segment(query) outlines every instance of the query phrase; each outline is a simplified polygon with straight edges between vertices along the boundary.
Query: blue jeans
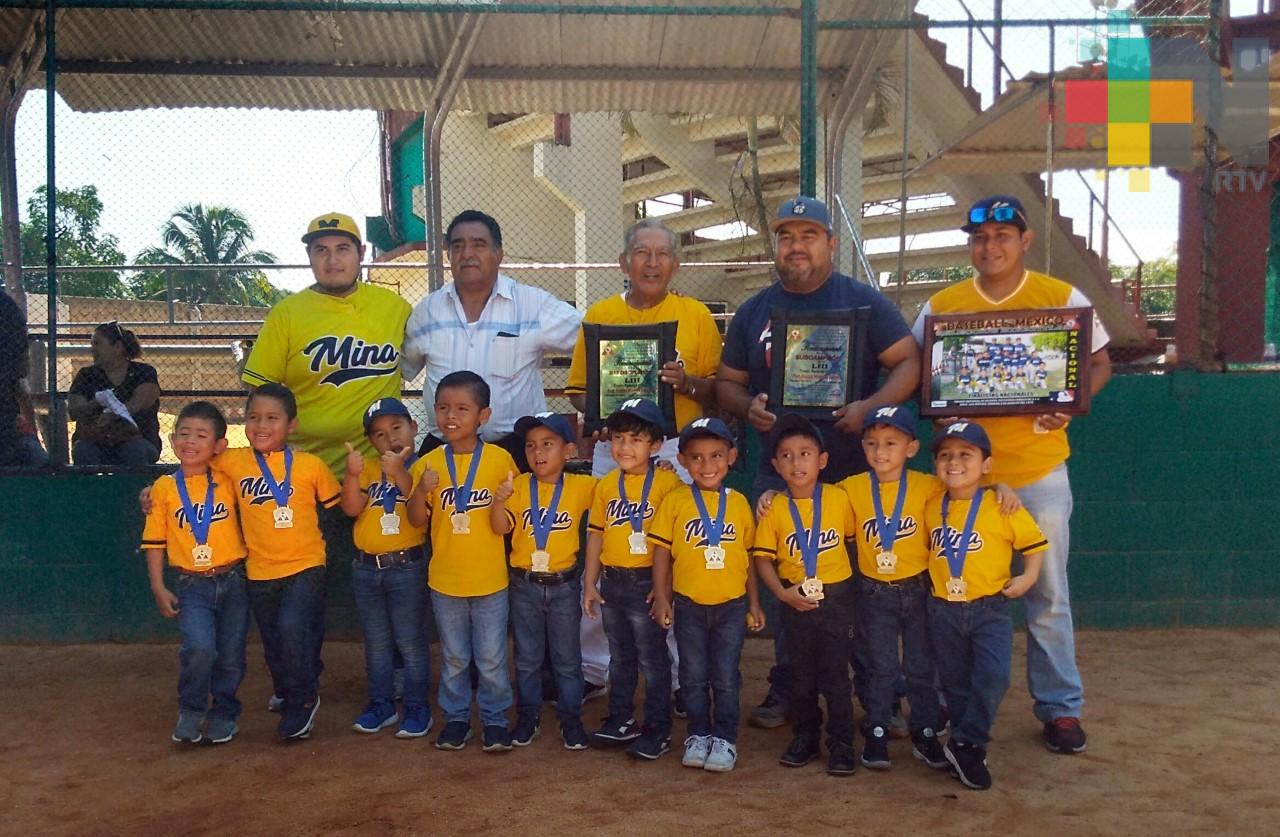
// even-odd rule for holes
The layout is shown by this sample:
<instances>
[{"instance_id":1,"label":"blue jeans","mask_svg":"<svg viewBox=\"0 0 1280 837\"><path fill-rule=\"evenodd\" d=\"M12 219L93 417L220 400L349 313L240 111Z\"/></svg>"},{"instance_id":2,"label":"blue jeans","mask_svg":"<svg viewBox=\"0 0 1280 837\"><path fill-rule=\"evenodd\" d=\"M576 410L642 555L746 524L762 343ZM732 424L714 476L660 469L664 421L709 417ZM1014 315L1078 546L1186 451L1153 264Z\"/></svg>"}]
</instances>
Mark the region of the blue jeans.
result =
<instances>
[{"instance_id":1,"label":"blue jeans","mask_svg":"<svg viewBox=\"0 0 1280 837\"><path fill-rule=\"evenodd\" d=\"M148 465L155 464L159 457L159 450L149 441L140 437L135 437L118 445L108 446L85 440L73 441L72 452L73 463L78 466L95 467L115 465L128 466Z\"/></svg>"},{"instance_id":2,"label":"blue jeans","mask_svg":"<svg viewBox=\"0 0 1280 837\"><path fill-rule=\"evenodd\" d=\"M952 726L951 738L986 748L999 704L1008 688L1011 675L1012 627L1008 599L998 594L969 602L949 602L930 595L928 605L930 638L937 670L946 698Z\"/></svg>"},{"instance_id":3,"label":"blue jeans","mask_svg":"<svg viewBox=\"0 0 1280 837\"><path fill-rule=\"evenodd\" d=\"M241 704L236 695L246 671L246 642L249 620L249 602L243 565L220 575L201 577L178 573L174 584L179 606L178 622L182 640L179 656L178 698L180 709L234 722L241 712Z\"/></svg>"},{"instance_id":4,"label":"blue jeans","mask_svg":"<svg viewBox=\"0 0 1280 837\"><path fill-rule=\"evenodd\" d=\"M369 701L390 701L394 700L393 671L394 651L398 649L404 661L404 700L407 705L427 705L430 674L430 656L424 624L426 605L426 558L380 570L373 565L357 560L352 561L351 583L363 634Z\"/></svg>"},{"instance_id":5,"label":"blue jeans","mask_svg":"<svg viewBox=\"0 0 1280 837\"><path fill-rule=\"evenodd\" d=\"M539 716L542 699L542 665L549 653L557 690L556 712L562 725L580 723L584 689L580 640L581 606L581 577L577 576L560 584L544 585L531 582L525 577L512 572L510 579L511 626L514 639L518 713L522 716Z\"/></svg>"},{"instance_id":6,"label":"blue jeans","mask_svg":"<svg viewBox=\"0 0 1280 837\"><path fill-rule=\"evenodd\" d=\"M923 574L891 584L865 578L859 579L855 614L859 627L855 640L863 645L862 656L866 664L866 675L862 690L869 727L888 727L899 678L905 675L907 696L910 703L910 725L913 733L937 728L939 721L939 706L935 683L935 669L929 647L927 601L931 597L929 575ZM901 640L901 661L899 657L899 640Z\"/></svg>"},{"instance_id":7,"label":"blue jeans","mask_svg":"<svg viewBox=\"0 0 1280 837\"><path fill-rule=\"evenodd\" d=\"M1073 622L1068 583L1069 524L1073 503L1067 467L1064 463L1039 481L1016 490L1023 504L1039 525L1049 544L1043 555L1042 567L1037 583L1023 596L1028 632L1027 655L1027 679L1036 717L1044 723L1060 717L1079 717L1084 703L1082 679L1076 663Z\"/></svg>"},{"instance_id":8,"label":"blue jeans","mask_svg":"<svg viewBox=\"0 0 1280 837\"><path fill-rule=\"evenodd\" d=\"M285 578L248 582L249 596L262 641L266 663L271 675L274 693L284 699L286 706L301 706L313 701L317 694L320 669L320 651L323 641L323 620L325 604L325 566L310 568Z\"/></svg>"},{"instance_id":9,"label":"blue jeans","mask_svg":"<svg viewBox=\"0 0 1280 837\"><path fill-rule=\"evenodd\" d=\"M711 735L732 743L736 743L740 714L740 691L742 681L739 664L746 632L747 597L743 596L717 605L701 605L678 593L674 598L674 628L679 654L679 671L688 718L688 735ZM712 715L714 701L714 721Z\"/></svg>"},{"instance_id":10,"label":"blue jeans","mask_svg":"<svg viewBox=\"0 0 1280 837\"><path fill-rule=\"evenodd\" d=\"M610 719L623 722L633 716L635 694L641 673L645 679L644 730L651 733L667 735L671 727L671 662L666 642L667 631L651 619L646 598L653 588L649 573L605 567L599 587L603 598L602 619L610 650L608 709Z\"/></svg>"},{"instance_id":11,"label":"blue jeans","mask_svg":"<svg viewBox=\"0 0 1280 837\"><path fill-rule=\"evenodd\" d=\"M481 723L485 726L507 726L505 712L513 705L507 658L508 591L504 589L485 596L463 597L452 596L431 590L431 601L441 647L442 665L438 702L447 722L470 721L472 691L470 671L473 660L479 676L476 696L479 707Z\"/></svg>"},{"instance_id":12,"label":"blue jeans","mask_svg":"<svg viewBox=\"0 0 1280 837\"><path fill-rule=\"evenodd\" d=\"M855 587L852 579L824 586L825 597L816 609L800 612L789 606L781 608L781 621L785 623L789 654L791 658L790 709L793 731L797 735L819 735L823 717L818 702L821 694L826 704L828 741L852 745L854 738L854 721L849 666L854 630Z\"/></svg>"}]
</instances>

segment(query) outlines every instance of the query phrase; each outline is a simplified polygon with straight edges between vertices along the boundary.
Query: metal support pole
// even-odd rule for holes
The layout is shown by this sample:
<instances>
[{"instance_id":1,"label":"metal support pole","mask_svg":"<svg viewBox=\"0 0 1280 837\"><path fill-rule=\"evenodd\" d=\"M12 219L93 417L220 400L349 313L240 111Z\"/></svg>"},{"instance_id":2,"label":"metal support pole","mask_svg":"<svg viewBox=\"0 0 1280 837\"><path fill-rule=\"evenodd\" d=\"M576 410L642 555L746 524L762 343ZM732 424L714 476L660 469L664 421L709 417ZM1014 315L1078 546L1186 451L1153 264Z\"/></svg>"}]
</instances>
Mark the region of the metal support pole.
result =
<instances>
[{"instance_id":1,"label":"metal support pole","mask_svg":"<svg viewBox=\"0 0 1280 837\"><path fill-rule=\"evenodd\" d=\"M58 297L56 216L57 206L55 142L56 134L56 42L55 38L56 0L46 0L45 18L46 92L46 173L47 195L46 241L47 297L47 371L51 435L48 441L50 462L55 468L68 462L67 452L64 448L65 432L65 419L58 393L57 301Z\"/></svg>"},{"instance_id":2,"label":"metal support pole","mask_svg":"<svg viewBox=\"0 0 1280 837\"><path fill-rule=\"evenodd\" d=\"M1218 135L1212 126L1221 113L1211 113L1205 123L1201 175L1199 183L1199 202L1202 215L1201 270L1198 304L1199 340L1196 349L1196 367L1202 371L1222 371L1222 364L1219 358L1219 313L1217 247L1217 199L1215 184L1218 162ZM1222 0L1210 0L1210 21L1205 47L1215 65L1220 64Z\"/></svg>"},{"instance_id":3,"label":"metal support pole","mask_svg":"<svg viewBox=\"0 0 1280 837\"><path fill-rule=\"evenodd\" d=\"M1002 50L1002 16L1003 0L994 0L993 18L995 22L993 29L993 58L992 77L993 81L992 96L992 102L999 98L1001 86Z\"/></svg>"},{"instance_id":4,"label":"metal support pole","mask_svg":"<svg viewBox=\"0 0 1280 837\"><path fill-rule=\"evenodd\" d=\"M1049 62L1047 100L1046 139L1046 186L1044 235L1045 249L1045 273L1051 275L1052 235L1054 224L1053 195L1054 176L1055 112L1056 101L1055 90L1056 78L1054 65L1056 33L1054 26L1049 24Z\"/></svg>"},{"instance_id":5,"label":"metal support pole","mask_svg":"<svg viewBox=\"0 0 1280 837\"><path fill-rule=\"evenodd\" d=\"M1110 217L1109 210L1110 176L1110 168L1104 168L1103 194L1102 205L1103 213L1101 231L1100 255L1105 268L1110 269L1109 258Z\"/></svg>"},{"instance_id":6,"label":"metal support pole","mask_svg":"<svg viewBox=\"0 0 1280 837\"><path fill-rule=\"evenodd\" d=\"M812 197L816 196L817 101L817 60L816 49L817 27L817 0L802 0L801 15L801 98L800 194Z\"/></svg>"},{"instance_id":7,"label":"metal support pole","mask_svg":"<svg viewBox=\"0 0 1280 837\"><path fill-rule=\"evenodd\" d=\"M899 228L899 249L897 263L897 281L895 293L895 305L901 308L906 281L905 262L906 217L908 196L907 184L910 158L909 135L909 118L911 103L911 44L913 33L904 31L904 65L902 106L902 147L901 162Z\"/></svg>"},{"instance_id":8,"label":"metal support pole","mask_svg":"<svg viewBox=\"0 0 1280 837\"><path fill-rule=\"evenodd\" d=\"M172 271L166 268L163 272L165 282L168 322L173 325L176 321L175 314L175 303Z\"/></svg>"}]
</instances>

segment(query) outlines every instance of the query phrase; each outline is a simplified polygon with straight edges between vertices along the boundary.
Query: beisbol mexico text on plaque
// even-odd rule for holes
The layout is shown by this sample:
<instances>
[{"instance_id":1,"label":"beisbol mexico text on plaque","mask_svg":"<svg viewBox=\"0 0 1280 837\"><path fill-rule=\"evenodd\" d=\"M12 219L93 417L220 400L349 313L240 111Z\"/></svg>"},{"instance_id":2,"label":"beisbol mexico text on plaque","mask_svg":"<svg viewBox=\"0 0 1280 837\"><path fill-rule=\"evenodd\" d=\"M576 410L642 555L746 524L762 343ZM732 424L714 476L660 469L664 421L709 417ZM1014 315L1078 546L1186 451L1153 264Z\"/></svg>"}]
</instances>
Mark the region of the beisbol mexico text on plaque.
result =
<instances>
[{"instance_id":1,"label":"beisbol mexico text on plaque","mask_svg":"<svg viewBox=\"0 0 1280 837\"><path fill-rule=\"evenodd\" d=\"M793 311L774 309L771 313L771 383L768 401L770 412L793 412L812 418L831 420L831 412L848 404L861 390L870 308L824 311Z\"/></svg>"},{"instance_id":2,"label":"beisbol mexico text on plaque","mask_svg":"<svg viewBox=\"0 0 1280 837\"><path fill-rule=\"evenodd\" d=\"M659 373L663 364L676 360L675 342L677 325L674 321L653 324L621 325L586 323L582 324L587 365L585 432L590 434L602 428L606 419L628 399L643 397L655 402L663 412L664 430L670 436L676 436L673 386L660 383Z\"/></svg>"}]
</instances>

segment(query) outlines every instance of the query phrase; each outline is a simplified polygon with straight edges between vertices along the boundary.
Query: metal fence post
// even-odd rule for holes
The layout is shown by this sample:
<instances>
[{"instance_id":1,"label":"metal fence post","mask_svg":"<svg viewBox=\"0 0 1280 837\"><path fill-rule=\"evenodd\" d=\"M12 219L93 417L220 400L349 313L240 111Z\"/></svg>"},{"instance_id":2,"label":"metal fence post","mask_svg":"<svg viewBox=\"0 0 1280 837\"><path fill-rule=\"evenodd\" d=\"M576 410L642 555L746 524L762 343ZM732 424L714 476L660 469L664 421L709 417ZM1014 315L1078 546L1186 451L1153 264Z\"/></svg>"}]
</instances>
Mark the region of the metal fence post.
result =
<instances>
[{"instance_id":1,"label":"metal fence post","mask_svg":"<svg viewBox=\"0 0 1280 837\"><path fill-rule=\"evenodd\" d=\"M817 103L817 60L816 49L817 27L817 0L802 0L801 19L801 107L800 194L812 197L816 196Z\"/></svg>"},{"instance_id":2,"label":"metal fence post","mask_svg":"<svg viewBox=\"0 0 1280 837\"><path fill-rule=\"evenodd\" d=\"M56 78L56 0L46 0L45 40L46 102L46 173L47 195L46 239L47 299L47 359L50 426L54 429L48 441L50 463L55 467L67 464L68 456L63 446L65 419L58 395L57 334L58 263L56 217L57 205L55 144Z\"/></svg>"}]
</instances>

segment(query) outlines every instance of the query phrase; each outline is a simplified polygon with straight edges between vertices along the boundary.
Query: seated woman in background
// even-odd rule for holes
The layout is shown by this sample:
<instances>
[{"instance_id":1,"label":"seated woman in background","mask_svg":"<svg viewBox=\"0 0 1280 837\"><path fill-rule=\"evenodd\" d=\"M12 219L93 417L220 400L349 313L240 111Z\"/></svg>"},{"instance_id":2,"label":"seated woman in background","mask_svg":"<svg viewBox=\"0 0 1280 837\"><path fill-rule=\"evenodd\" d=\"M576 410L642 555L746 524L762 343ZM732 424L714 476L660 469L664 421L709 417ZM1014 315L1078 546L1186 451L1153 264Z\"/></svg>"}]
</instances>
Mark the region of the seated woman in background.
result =
<instances>
[{"instance_id":1,"label":"seated woman in background","mask_svg":"<svg viewBox=\"0 0 1280 837\"><path fill-rule=\"evenodd\" d=\"M67 404L69 415L77 424L72 440L72 456L75 466L152 465L158 460L161 448L158 419L160 392L155 367L136 361L142 352L137 336L114 321L96 327L91 342L93 364L82 368L77 372L68 394Z\"/></svg>"}]
</instances>

